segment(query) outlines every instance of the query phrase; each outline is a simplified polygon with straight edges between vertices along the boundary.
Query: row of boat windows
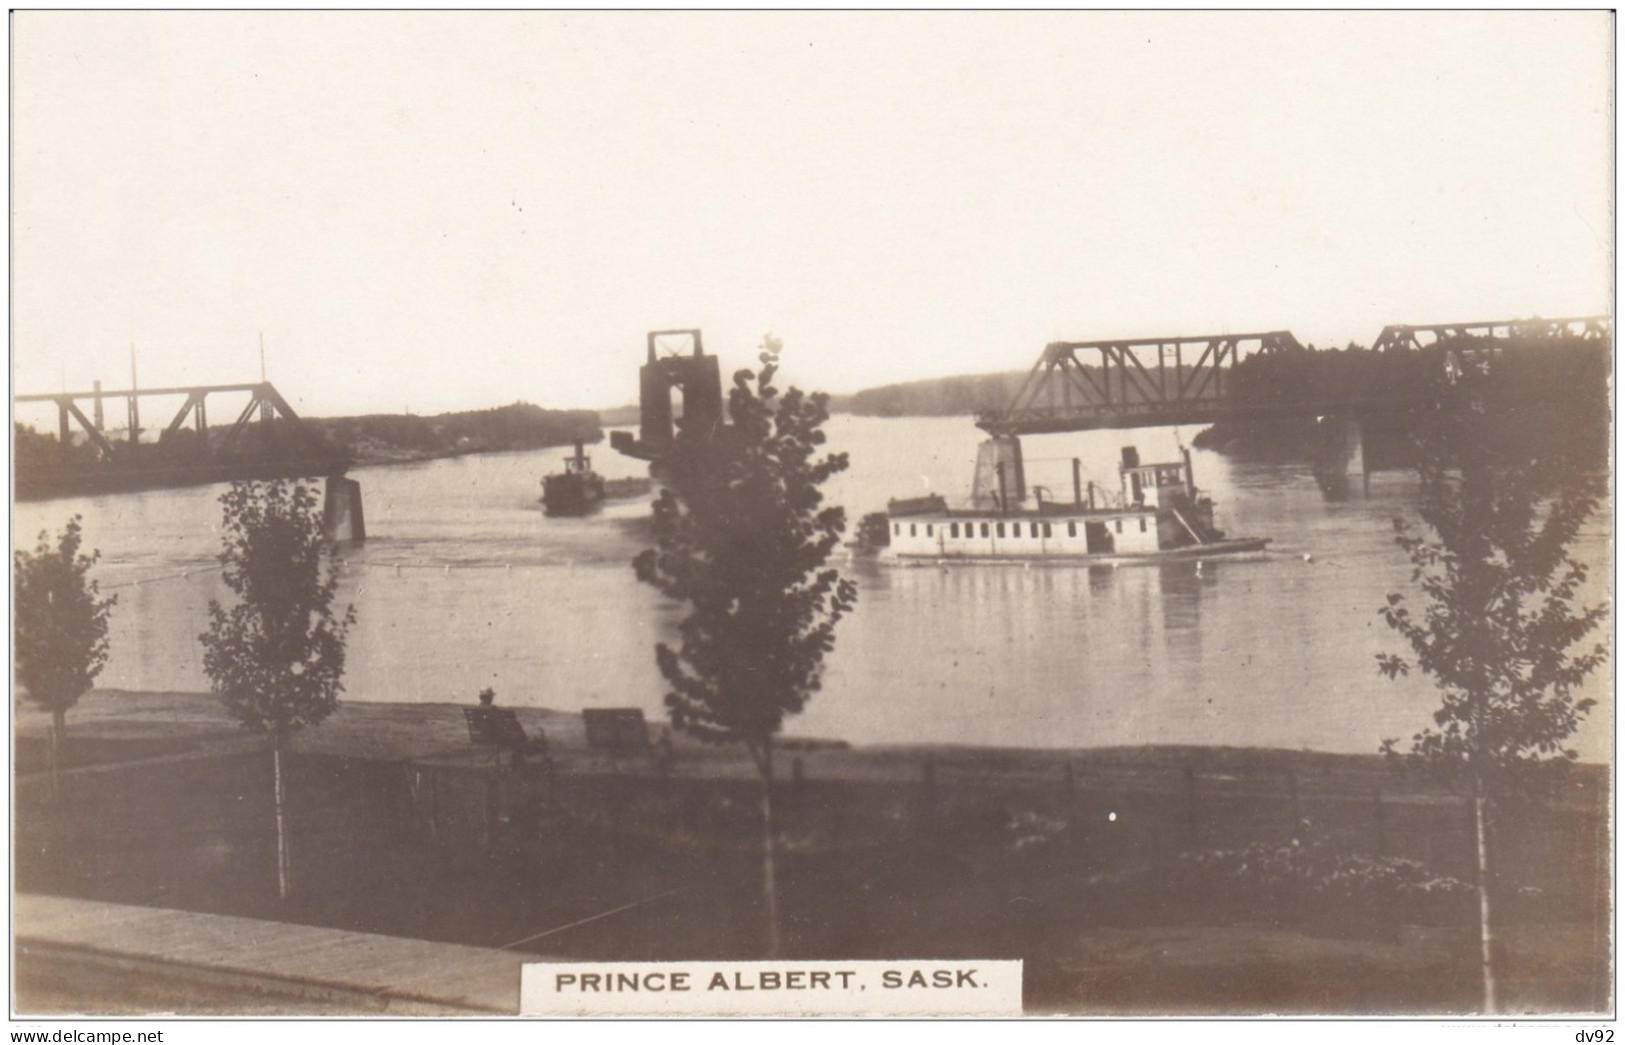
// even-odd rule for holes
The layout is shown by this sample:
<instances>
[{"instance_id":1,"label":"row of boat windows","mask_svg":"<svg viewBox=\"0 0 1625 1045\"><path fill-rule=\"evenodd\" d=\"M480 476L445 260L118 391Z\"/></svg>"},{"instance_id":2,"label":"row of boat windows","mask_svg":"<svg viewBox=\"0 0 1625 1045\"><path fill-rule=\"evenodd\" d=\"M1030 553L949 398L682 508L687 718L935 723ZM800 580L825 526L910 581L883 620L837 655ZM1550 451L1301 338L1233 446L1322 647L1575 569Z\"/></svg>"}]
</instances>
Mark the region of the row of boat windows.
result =
<instances>
[{"instance_id":1,"label":"row of boat windows","mask_svg":"<svg viewBox=\"0 0 1625 1045\"><path fill-rule=\"evenodd\" d=\"M964 523L962 535L960 523L950 523L948 537L955 539L962 537L969 539L978 535L974 532L979 524L981 537L986 538L990 536L990 523ZM1053 536L1052 523L1029 523L1030 537L1040 537L1049 538ZM994 531L992 535L1002 539L1006 536L1006 525L1003 521L992 524ZM1016 522L1010 524L1013 538L1023 537L1022 523ZM1077 537L1077 523L1070 520L1066 525L1068 537ZM1113 522L1116 533L1121 534L1123 530L1123 521L1117 518ZM925 524L925 536L934 537L934 524ZM1139 520L1140 532L1147 533L1147 519L1142 516ZM918 536L917 531L918 524L910 523L908 527L910 537ZM902 523L894 523L894 536L901 536Z\"/></svg>"}]
</instances>

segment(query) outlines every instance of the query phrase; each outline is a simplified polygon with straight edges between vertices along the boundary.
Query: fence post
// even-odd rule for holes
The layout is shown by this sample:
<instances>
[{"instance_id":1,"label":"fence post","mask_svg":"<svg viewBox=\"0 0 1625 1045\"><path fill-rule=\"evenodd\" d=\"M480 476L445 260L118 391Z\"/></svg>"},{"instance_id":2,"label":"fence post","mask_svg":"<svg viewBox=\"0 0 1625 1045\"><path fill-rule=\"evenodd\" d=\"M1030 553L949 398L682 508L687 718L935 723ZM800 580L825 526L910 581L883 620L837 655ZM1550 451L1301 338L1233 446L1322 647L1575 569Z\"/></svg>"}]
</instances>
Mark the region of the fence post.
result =
<instances>
[{"instance_id":1,"label":"fence post","mask_svg":"<svg viewBox=\"0 0 1625 1045\"><path fill-rule=\"evenodd\" d=\"M407 838L416 839L420 821L419 798L421 783L421 770L409 763L403 763L403 773L405 800L405 809L402 818L403 832Z\"/></svg>"},{"instance_id":2,"label":"fence post","mask_svg":"<svg viewBox=\"0 0 1625 1045\"><path fill-rule=\"evenodd\" d=\"M1612 839L1604 834L1607 824L1607 805L1600 806L1594 801L1580 814L1589 825L1581 833L1590 837L1594 872L1591 876L1591 914L1593 954L1606 954L1611 929L1610 920L1612 905L1609 901L1609 867L1612 849L1609 843ZM1608 964L1604 961L1600 971L1593 978L1596 1011L1607 1010L1612 985L1607 976Z\"/></svg>"},{"instance_id":3,"label":"fence post","mask_svg":"<svg viewBox=\"0 0 1625 1045\"><path fill-rule=\"evenodd\" d=\"M606 801L610 823L610 835L611 851L619 856L625 848L622 833L624 779L612 754L611 759L611 775L608 781Z\"/></svg>"},{"instance_id":4,"label":"fence post","mask_svg":"<svg viewBox=\"0 0 1625 1045\"><path fill-rule=\"evenodd\" d=\"M1194 768L1188 765L1183 770L1183 783L1185 814L1185 847L1193 849L1198 845L1197 795Z\"/></svg>"},{"instance_id":5,"label":"fence post","mask_svg":"<svg viewBox=\"0 0 1625 1045\"><path fill-rule=\"evenodd\" d=\"M1303 821L1297 774L1295 770L1287 770L1286 779L1290 803L1291 823L1290 837L1294 839L1298 838Z\"/></svg>"},{"instance_id":6,"label":"fence post","mask_svg":"<svg viewBox=\"0 0 1625 1045\"><path fill-rule=\"evenodd\" d=\"M432 842L438 841L439 799L439 771L431 769L429 776L429 787L428 800L430 831L430 838Z\"/></svg>"},{"instance_id":7,"label":"fence post","mask_svg":"<svg viewBox=\"0 0 1625 1045\"><path fill-rule=\"evenodd\" d=\"M493 847L496 831L497 807L496 796L492 778L487 774L482 774L481 782L482 788L482 837L484 850L489 853Z\"/></svg>"},{"instance_id":8,"label":"fence post","mask_svg":"<svg viewBox=\"0 0 1625 1045\"><path fill-rule=\"evenodd\" d=\"M927 835L934 835L936 800L936 771L934 755L928 754L924 760L922 770L923 779L922 816L922 827Z\"/></svg>"},{"instance_id":9,"label":"fence post","mask_svg":"<svg viewBox=\"0 0 1625 1045\"><path fill-rule=\"evenodd\" d=\"M1065 821L1062 838L1069 846L1078 847L1083 836L1083 819L1080 813L1080 799L1077 789L1077 778L1072 760L1069 756L1063 764L1063 773L1062 784L1063 792L1061 806L1065 815Z\"/></svg>"},{"instance_id":10,"label":"fence post","mask_svg":"<svg viewBox=\"0 0 1625 1045\"><path fill-rule=\"evenodd\" d=\"M1386 814L1380 787L1372 792L1375 829L1375 856L1380 857L1386 855L1387 846L1385 818Z\"/></svg>"}]
</instances>

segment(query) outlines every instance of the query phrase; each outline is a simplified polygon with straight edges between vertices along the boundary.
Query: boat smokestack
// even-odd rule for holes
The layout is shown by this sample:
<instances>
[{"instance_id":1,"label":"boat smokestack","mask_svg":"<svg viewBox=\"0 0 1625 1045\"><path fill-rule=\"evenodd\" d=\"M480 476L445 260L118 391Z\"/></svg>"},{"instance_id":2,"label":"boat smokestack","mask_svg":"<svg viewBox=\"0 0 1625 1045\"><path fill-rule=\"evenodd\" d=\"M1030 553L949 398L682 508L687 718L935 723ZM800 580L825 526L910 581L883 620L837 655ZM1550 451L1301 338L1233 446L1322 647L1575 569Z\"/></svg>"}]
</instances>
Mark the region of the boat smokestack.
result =
<instances>
[{"instance_id":1,"label":"boat smokestack","mask_svg":"<svg viewBox=\"0 0 1625 1045\"><path fill-rule=\"evenodd\" d=\"M1136 446L1126 446L1121 449L1121 457L1123 466L1127 468L1136 468L1140 466L1140 457Z\"/></svg>"}]
</instances>

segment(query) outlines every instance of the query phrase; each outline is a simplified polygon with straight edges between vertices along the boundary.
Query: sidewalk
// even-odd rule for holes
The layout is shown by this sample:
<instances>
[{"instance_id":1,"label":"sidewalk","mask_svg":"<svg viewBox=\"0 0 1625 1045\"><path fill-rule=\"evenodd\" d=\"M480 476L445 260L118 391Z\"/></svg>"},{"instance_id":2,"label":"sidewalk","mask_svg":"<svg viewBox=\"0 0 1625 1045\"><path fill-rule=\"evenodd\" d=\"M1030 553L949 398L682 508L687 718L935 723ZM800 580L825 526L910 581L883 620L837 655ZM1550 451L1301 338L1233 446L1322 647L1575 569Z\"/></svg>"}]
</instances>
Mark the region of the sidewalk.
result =
<instances>
[{"instance_id":1,"label":"sidewalk","mask_svg":"<svg viewBox=\"0 0 1625 1045\"><path fill-rule=\"evenodd\" d=\"M15 969L20 979L31 960L104 964L110 968L158 970L169 979L196 984L201 993L244 986L278 998L305 999L312 1005L338 1011L433 1015L517 1015L520 967L535 955L249 919L18 893L13 900Z\"/></svg>"}]
</instances>

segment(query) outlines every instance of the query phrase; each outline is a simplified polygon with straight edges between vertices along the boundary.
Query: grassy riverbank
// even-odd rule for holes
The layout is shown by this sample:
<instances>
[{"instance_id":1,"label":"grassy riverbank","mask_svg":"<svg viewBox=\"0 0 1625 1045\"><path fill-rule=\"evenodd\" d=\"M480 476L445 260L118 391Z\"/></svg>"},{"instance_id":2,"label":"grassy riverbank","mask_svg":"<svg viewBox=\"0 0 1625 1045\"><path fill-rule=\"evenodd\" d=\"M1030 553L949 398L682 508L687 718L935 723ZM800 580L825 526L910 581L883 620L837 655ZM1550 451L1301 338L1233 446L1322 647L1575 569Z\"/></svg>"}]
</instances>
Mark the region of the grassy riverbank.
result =
<instances>
[{"instance_id":1,"label":"grassy riverbank","mask_svg":"<svg viewBox=\"0 0 1625 1045\"><path fill-rule=\"evenodd\" d=\"M859 747L804 742L785 754L777 798L786 957L1023 957L1032 1012L1469 1012L1477 996L1469 832L1461 802L1370 757L1243 749L1147 748L1072 751L925 747ZM59 803L50 803L43 759L44 715L19 712L15 888L31 892L230 914L560 956L600 958L760 957L758 793L744 754L675 740L669 767L651 755L615 759L587 749L579 715L519 708L526 730L549 738L554 771L521 774L470 748L458 706L353 704L297 739L289 784L296 896L276 899L269 757L204 695L96 693L70 715L69 765ZM1606 773L1578 766L1539 813L1502 818L1503 993L1512 1009L1592 1012L1608 1006Z\"/></svg>"}]
</instances>

